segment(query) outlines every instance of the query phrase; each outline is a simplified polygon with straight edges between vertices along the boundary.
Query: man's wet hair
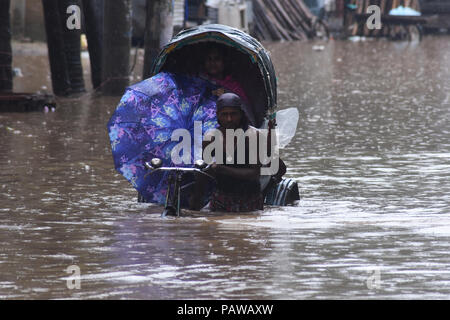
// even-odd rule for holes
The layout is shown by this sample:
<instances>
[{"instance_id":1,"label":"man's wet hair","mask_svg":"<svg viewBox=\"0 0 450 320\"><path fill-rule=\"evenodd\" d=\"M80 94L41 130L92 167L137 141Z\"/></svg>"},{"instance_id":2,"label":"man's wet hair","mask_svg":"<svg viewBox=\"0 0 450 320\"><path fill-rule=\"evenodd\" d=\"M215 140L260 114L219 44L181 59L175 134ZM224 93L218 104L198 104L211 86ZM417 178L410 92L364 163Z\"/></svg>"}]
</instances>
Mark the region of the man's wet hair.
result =
<instances>
[{"instance_id":1,"label":"man's wet hair","mask_svg":"<svg viewBox=\"0 0 450 320\"><path fill-rule=\"evenodd\" d=\"M240 125L243 129L247 129L249 124L247 116L245 112L244 107L242 100L238 95L234 93L229 92L221 95L216 102L216 113L218 114L223 108L227 107L238 108L240 111L242 116ZM218 118L217 119L220 126L221 125Z\"/></svg>"}]
</instances>

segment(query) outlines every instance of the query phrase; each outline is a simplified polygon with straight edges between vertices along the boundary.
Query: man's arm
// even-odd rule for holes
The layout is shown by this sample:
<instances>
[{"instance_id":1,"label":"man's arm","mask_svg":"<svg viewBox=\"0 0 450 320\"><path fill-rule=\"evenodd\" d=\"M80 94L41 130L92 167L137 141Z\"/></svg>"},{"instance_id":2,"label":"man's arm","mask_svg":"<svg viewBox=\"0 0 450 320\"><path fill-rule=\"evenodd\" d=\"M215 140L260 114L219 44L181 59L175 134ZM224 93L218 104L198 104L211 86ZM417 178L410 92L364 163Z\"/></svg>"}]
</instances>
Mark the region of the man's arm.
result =
<instances>
[{"instance_id":1,"label":"man's arm","mask_svg":"<svg viewBox=\"0 0 450 320\"><path fill-rule=\"evenodd\" d=\"M213 170L217 173L224 175L227 175L231 177L246 180L250 180L250 181L259 179L260 175L260 167L257 165L253 166L249 168L236 168L224 165L219 165L215 164L217 165L212 165Z\"/></svg>"}]
</instances>

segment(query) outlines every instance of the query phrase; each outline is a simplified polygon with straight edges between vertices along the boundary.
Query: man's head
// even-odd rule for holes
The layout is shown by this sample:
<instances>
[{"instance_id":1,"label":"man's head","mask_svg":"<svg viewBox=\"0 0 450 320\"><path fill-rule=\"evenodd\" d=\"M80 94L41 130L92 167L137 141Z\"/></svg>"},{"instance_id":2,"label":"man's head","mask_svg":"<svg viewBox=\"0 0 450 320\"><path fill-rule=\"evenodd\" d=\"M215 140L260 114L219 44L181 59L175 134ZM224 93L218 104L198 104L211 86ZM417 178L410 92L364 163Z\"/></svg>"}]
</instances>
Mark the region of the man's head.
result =
<instances>
[{"instance_id":1,"label":"man's head","mask_svg":"<svg viewBox=\"0 0 450 320\"><path fill-rule=\"evenodd\" d=\"M230 129L245 128L247 125L247 119L242 109L242 102L239 96L233 93L226 93L221 95L218 99L216 104L217 110L217 117L219 125L225 129Z\"/></svg>"}]
</instances>

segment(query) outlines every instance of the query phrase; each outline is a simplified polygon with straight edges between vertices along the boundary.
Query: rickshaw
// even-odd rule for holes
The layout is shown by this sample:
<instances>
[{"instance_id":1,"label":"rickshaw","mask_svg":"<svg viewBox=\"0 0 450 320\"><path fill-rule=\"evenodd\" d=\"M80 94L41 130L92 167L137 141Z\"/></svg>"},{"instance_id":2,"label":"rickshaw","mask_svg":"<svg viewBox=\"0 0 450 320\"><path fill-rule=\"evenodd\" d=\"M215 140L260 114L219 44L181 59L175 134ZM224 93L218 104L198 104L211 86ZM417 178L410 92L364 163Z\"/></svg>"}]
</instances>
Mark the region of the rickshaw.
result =
<instances>
[{"instance_id":1,"label":"rickshaw","mask_svg":"<svg viewBox=\"0 0 450 320\"><path fill-rule=\"evenodd\" d=\"M382 25L388 28L387 36L389 40L394 40L421 41L423 33L423 28L427 23L430 19L426 17L420 16L405 16L385 15L381 15L381 21ZM354 16L357 23L361 25L364 25L371 15L369 14L356 14L355 12Z\"/></svg>"},{"instance_id":2,"label":"rickshaw","mask_svg":"<svg viewBox=\"0 0 450 320\"><path fill-rule=\"evenodd\" d=\"M202 53L211 43L222 45L230 62L229 69L237 81L241 83L250 102L250 111L249 122L253 127L272 129L276 127L277 91L277 81L274 68L268 51L255 39L241 30L223 25L213 24L199 26L181 31L160 51L152 66L152 76L147 82L162 76L158 83L166 80L164 77L170 77L167 86L192 81L201 81L195 78L202 63ZM152 188L147 186L147 189L138 188L138 202L164 203L164 210L163 215L180 215L180 208L184 206L182 196L183 190L192 183L192 179L185 179L186 173L195 171L203 172L207 165L196 160L195 166L177 166L158 157L147 158L141 157L145 165L145 178L160 174L159 179L164 179L164 193L158 197L145 195L144 191ZM291 179L283 179L279 176L268 176L262 182L266 205L289 205L300 199L297 182ZM148 95L155 90L149 85L138 84L129 88ZM135 187L139 184L138 179L118 168L116 163L116 167ZM125 95L121 103L126 104L131 98ZM111 129L114 123L112 117L108 125ZM117 141L111 138L113 147L117 146ZM115 138L115 134L110 128L110 136ZM140 165L136 165L134 171L139 170ZM173 92L179 92L178 86ZM183 180L187 180L187 184L183 185ZM167 174L162 177L162 171ZM203 85L210 86L209 82Z\"/></svg>"}]
</instances>

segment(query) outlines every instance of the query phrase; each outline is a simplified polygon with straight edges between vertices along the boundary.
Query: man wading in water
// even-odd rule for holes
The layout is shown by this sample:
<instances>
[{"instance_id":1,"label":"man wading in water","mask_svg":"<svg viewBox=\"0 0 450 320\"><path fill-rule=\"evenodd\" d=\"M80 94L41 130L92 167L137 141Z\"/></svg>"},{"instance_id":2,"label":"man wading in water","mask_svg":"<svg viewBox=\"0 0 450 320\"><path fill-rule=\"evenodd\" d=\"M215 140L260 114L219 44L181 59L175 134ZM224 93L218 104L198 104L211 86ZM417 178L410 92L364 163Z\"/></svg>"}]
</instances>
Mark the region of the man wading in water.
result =
<instances>
[{"instance_id":1,"label":"man wading in water","mask_svg":"<svg viewBox=\"0 0 450 320\"><path fill-rule=\"evenodd\" d=\"M260 183L260 172L261 166L258 160L258 133L257 129L248 125L248 122L242 102L239 96L233 93L225 93L219 97L216 104L219 127L212 133L206 134L203 143L203 149L205 156L211 147L210 144L222 144L223 148L223 152L214 153L221 148L215 148L210 154L215 157L215 162L211 166L208 172L216 178L217 186L212 195L210 203L210 211L245 212L259 210L263 210L263 198ZM190 202L190 208L194 210L201 209L200 200L207 184L201 175L197 175L195 189ZM238 143L238 139L236 135L230 137L234 137L234 150L228 150L228 155L226 145L227 129L231 129L232 133L241 128L246 134L243 145ZM223 157L222 161L217 157ZM252 140L251 135L255 138Z\"/></svg>"}]
</instances>

